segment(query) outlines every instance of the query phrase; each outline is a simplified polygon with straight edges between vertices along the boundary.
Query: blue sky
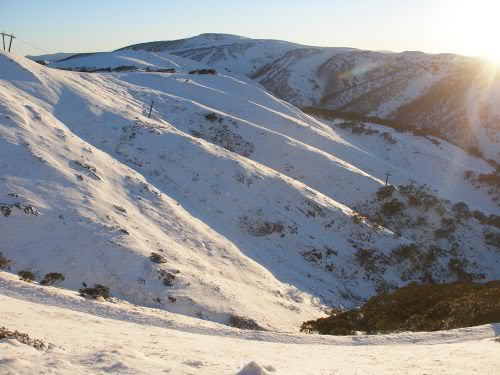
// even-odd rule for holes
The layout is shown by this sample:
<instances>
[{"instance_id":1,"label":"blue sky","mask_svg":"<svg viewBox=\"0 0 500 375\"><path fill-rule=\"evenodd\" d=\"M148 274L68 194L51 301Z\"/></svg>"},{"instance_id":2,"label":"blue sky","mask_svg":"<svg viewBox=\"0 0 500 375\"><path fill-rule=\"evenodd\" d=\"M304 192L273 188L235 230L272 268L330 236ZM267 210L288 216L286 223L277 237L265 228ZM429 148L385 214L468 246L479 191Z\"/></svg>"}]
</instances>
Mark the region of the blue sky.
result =
<instances>
[{"instance_id":1,"label":"blue sky","mask_svg":"<svg viewBox=\"0 0 500 375\"><path fill-rule=\"evenodd\" d=\"M129 44L146 41L178 39L208 32L222 32L259 38L282 39L305 44L328 46L344 46L380 50L421 50L429 52L453 52L474 55L483 55L489 53L487 43L479 50L473 41L477 39L464 34L464 24L471 15L475 18L467 29L478 32L477 28L482 24L481 13L472 13L479 3L487 8L496 0L411 0L352 0L348 1L328 0L255 0L251 1L189 0L0 0L0 29L18 35L20 39L15 41L15 51L20 54L37 54L62 51L75 52L112 50ZM500 9L485 10L484 15ZM480 29L484 33L497 31Z\"/></svg>"}]
</instances>

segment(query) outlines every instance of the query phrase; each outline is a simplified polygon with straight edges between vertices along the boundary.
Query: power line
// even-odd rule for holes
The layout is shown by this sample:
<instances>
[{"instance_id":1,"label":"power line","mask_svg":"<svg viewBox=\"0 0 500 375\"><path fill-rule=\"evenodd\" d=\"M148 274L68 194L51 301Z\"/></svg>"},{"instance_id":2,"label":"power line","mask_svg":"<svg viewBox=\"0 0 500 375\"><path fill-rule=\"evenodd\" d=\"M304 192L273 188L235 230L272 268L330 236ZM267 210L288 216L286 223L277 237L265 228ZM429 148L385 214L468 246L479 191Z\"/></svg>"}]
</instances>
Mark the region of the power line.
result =
<instances>
[{"instance_id":1,"label":"power line","mask_svg":"<svg viewBox=\"0 0 500 375\"><path fill-rule=\"evenodd\" d=\"M49 54L51 53L47 51L42 48L35 45L27 41L22 39L19 37L16 38L23 43L42 52L45 54Z\"/></svg>"}]
</instances>

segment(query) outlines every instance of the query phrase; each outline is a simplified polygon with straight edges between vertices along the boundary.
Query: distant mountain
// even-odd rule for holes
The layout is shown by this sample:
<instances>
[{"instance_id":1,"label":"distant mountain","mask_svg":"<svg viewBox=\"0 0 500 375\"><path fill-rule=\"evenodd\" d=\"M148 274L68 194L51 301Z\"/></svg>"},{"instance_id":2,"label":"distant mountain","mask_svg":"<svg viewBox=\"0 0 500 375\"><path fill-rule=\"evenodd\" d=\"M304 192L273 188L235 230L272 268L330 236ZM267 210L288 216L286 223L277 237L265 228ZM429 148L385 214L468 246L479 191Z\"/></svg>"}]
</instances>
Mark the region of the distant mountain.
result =
<instances>
[{"instance_id":1,"label":"distant mountain","mask_svg":"<svg viewBox=\"0 0 500 375\"><path fill-rule=\"evenodd\" d=\"M137 44L125 47L120 50L140 50L152 52L166 52L212 66L219 70L247 76L262 84L271 93L299 107L312 107L333 110L337 116L369 116L371 121L378 121L400 129L413 130L423 133L436 135L476 154L481 153L486 157L500 162L500 70L496 70L486 62L472 58L448 54L432 55L419 52L385 53L343 48L315 47L274 40L251 39L233 35L219 34L203 34L192 38L170 41L160 41Z\"/></svg>"}]
</instances>

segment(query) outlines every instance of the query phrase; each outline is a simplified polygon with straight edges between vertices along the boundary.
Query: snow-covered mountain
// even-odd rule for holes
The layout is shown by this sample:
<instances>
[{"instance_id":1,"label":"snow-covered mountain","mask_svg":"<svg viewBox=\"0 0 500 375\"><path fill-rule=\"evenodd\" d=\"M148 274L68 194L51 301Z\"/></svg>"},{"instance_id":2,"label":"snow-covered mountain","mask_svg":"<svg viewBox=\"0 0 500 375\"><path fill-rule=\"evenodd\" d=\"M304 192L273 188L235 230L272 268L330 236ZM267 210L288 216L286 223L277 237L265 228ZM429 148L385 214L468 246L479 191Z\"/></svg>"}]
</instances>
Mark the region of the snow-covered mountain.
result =
<instances>
[{"instance_id":1,"label":"snow-covered mountain","mask_svg":"<svg viewBox=\"0 0 500 375\"><path fill-rule=\"evenodd\" d=\"M128 51L104 55L120 67L124 58L141 63L140 67L177 65L175 74L146 71L95 74L55 70L10 54L0 54L0 169L0 224L2 256L10 260L10 271L31 270L39 279L48 272L62 272L66 278L62 285L72 290L97 283L110 287L113 296L138 304L226 323L235 315L251 319L261 328L295 330L302 321L320 316L325 305L356 305L372 294L417 280L499 279L498 228L494 223L499 210L487 188L473 186L464 176L469 170L478 175L491 173L494 169L483 160L469 156L459 148L431 137L418 137L371 124L358 131L341 121L321 122L269 94L250 80L222 74L198 74L205 66L170 55ZM415 187L380 193L388 171L391 183ZM401 215L407 226L395 226L389 219ZM95 67L103 56L96 54L90 64ZM439 252L425 242L436 239ZM147 117L150 104L154 104L151 118ZM469 208L455 204L464 201Z\"/></svg>"},{"instance_id":2,"label":"snow-covered mountain","mask_svg":"<svg viewBox=\"0 0 500 375\"><path fill-rule=\"evenodd\" d=\"M252 39L223 34L203 34L196 37L172 41L160 41L127 46L123 50L140 50L154 52L167 52L212 66L221 71L247 76L262 84L271 93L299 107L316 107L336 110L338 117L355 114L372 117L400 129L414 129L438 136L472 152L479 150L487 157L500 162L500 72L489 63L471 58L448 54L433 55L417 52L385 53L353 49L305 46L281 41Z\"/></svg>"}]
</instances>

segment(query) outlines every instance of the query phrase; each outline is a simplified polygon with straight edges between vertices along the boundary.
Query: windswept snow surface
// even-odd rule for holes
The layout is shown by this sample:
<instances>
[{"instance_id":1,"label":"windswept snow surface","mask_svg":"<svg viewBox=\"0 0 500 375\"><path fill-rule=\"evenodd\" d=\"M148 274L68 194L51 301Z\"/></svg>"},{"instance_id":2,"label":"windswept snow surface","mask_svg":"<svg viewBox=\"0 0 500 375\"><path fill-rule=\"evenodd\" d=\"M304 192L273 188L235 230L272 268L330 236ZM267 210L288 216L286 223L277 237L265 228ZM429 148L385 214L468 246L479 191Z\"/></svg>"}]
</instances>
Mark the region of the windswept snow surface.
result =
<instances>
[{"instance_id":1,"label":"windswept snow surface","mask_svg":"<svg viewBox=\"0 0 500 375\"><path fill-rule=\"evenodd\" d=\"M245 332L213 323L161 311L134 306L121 301L107 302L88 301L71 292L56 288L26 284L7 274L0 271L0 311L2 325L53 345L50 349L39 351L14 339L0 340L0 371L4 374L84 374L107 373L134 374L243 374L247 375L270 374L434 374L496 374L500 364L499 345L494 339L500 335L500 325L488 325L442 332L343 337L260 332Z\"/></svg>"},{"instance_id":2,"label":"windswept snow surface","mask_svg":"<svg viewBox=\"0 0 500 375\"><path fill-rule=\"evenodd\" d=\"M365 220L359 220L352 208L375 194L389 170L393 183L409 184L410 178L435 190L435 194L454 203L460 201L487 213L499 213L487 193L463 181L464 171L491 172L492 166L443 141L439 147L430 140L393 132L358 138L314 119L289 104L268 94L259 86L231 75L188 75L192 62L162 54L162 59L180 65L177 73L136 72L101 74L78 73L47 68L23 58L1 52L0 57L0 199L1 254L11 260L10 271L32 270L39 281L48 272L62 272L66 280L60 285L72 290L98 283L108 286L112 295L132 303L227 324L232 314L254 320L264 329L297 331L303 321L324 315L325 305L357 305L383 287L402 285L414 279L402 279L401 264L377 270L377 275L360 259L359 252L366 248L387 259L395 248L412 240ZM440 258L439 278L450 282L458 277L446 267L452 256L466 257L468 271L485 279L499 279L499 252L483 241L482 227L475 221L458 230L458 248ZM152 63L159 57L142 52L141 61ZM149 103L154 102L151 119L146 116Z\"/></svg>"}]
</instances>

